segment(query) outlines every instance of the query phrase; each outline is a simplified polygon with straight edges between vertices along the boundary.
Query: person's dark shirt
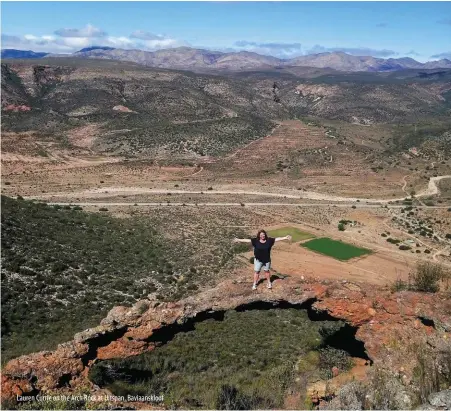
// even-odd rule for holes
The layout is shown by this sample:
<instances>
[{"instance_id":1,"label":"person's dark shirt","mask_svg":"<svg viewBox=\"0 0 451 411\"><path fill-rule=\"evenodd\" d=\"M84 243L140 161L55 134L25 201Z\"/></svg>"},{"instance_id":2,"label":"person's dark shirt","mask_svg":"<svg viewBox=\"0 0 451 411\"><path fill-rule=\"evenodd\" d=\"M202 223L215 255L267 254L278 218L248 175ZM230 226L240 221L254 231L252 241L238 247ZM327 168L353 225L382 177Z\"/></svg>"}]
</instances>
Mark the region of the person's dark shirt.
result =
<instances>
[{"instance_id":1,"label":"person's dark shirt","mask_svg":"<svg viewBox=\"0 0 451 411\"><path fill-rule=\"evenodd\" d=\"M262 243L260 242L259 238L251 238L251 241L254 248L254 257L261 262L265 264L271 261L270 254L271 249L275 242L275 238L269 237L267 237L266 242Z\"/></svg>"}]
</instances>

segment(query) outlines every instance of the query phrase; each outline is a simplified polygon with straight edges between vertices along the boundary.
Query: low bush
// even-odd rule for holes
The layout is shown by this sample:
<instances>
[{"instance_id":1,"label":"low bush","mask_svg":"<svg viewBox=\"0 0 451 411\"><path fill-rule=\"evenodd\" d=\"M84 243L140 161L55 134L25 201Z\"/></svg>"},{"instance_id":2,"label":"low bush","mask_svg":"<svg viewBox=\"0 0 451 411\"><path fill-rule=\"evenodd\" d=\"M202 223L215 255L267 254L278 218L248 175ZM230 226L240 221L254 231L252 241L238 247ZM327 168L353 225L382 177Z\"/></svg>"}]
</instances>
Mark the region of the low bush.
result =
<instances>
[{"instance_id":1,"label":"low bush","mask_svg":"<svg viewBox=\"0 0 451 411\"><path fill-rule=\"evenodd\" d=\"M439 281L445 279L446 273L442 265L429 262L419 262L414 270L411 274L412 286L416 291L429 292L437 292L439 289Z\"/></svg>"}]
</instances>

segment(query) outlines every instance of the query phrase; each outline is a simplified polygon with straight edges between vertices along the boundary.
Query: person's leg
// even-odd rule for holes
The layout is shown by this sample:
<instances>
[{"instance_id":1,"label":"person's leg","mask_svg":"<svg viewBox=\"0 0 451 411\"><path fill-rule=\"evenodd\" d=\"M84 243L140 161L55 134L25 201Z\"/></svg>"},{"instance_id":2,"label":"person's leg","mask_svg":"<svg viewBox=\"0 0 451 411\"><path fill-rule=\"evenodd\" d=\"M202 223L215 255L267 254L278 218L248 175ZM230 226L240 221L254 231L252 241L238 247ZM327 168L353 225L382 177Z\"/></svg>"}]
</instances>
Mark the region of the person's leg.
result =
<instances>
[{"instance_id":1,"label":"person's leg","mask_svg":"<svg viewBox=\"0 0 451 411\"><path fill-rule=\"evenodd\" d=\"M259 274L263 264L258 260L254 258L254 278L253 287L251 287L255 290L257 288L257 284L259 280Z\"/></svg>"},{"instance_id":2,"label":"person's leg","mask_svg":"<svg viewBox=\"0 0 451 411\"><path fill-rule=\"evenodd\" d=\"M268 288L272 288L271 282L270 279L270 262L269 262L265 264L264 267L265 276L267 281L267 286Z\"/></svg>"},{"instance_id":3,"label":"person's leg","mask_svg":"<svg viewBox=\"0 0 451 411\"><path fill-rule=\"evenodd\" d=\"M256 289L259 279L259 272L254 272L254 275L253 288Z\"/></svg>"}]
</instances>

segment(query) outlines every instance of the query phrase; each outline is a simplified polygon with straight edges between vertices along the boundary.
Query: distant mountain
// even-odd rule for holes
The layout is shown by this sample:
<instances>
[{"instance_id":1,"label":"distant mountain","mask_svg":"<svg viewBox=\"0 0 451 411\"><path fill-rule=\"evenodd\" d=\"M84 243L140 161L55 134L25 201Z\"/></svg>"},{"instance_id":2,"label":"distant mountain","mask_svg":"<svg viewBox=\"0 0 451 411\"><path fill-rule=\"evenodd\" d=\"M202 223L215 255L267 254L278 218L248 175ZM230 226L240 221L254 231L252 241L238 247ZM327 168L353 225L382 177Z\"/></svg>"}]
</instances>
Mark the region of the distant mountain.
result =
<instances>
[{"instance_id":1,"label":"distant mountain","mask_svg":"<svg viewBox=\"0 0 451 411\"><path fill-rule=\"evenodd\" d=\"M71 55L78 58L101 59L127 61L152 67L198 71L205 71L220 70L235 71L263 69L275 69L283 67L308 67L353 72L386 72L409 69L438 69L451 68L451 61L447 59L422 63L407 57L397 59L393 58L385 59L368 56L356 56L341 52L331 52L301 56L291 59L281 59L246 51L234 52L224 52L184 47L165 49L152 52L134 49L130 50L99 46L92 46L78 51ZM69 55L48 54L48 57L66 57ZM22 55L15 58L32 58ZM32 53L37 55L42 53L22 52L23 53Z\"/></svg>"},{"instance_id":2,"label":"distant mountain","mask_svg":"<svg viewBox=\"0 0 451 411\"><path fill-rule=\"evenodd\" d=\"M421 63L411 58L401 58L397 59L391 58L387 59L377 58L370 56L355 56L340 52L334 52L332 53L324 53L313 55L309 55L298 57L294 59L288 60L285 64L293 66L308 66L320 68L330 68L341 71L375 71L379 72L386 71L392 71L408 69L424 69L451 68L451 61L446 59L424 63Z\"/></svg>"},{"instance_id":3,"label":"distant mountain","mask_svg":"<svg viewBox=\"0 0 451 411\"><path fill-rule=\"evenodd\" d=\"M423 68L428 69L447 68L451 68L451 60L447 59L440 59L442 60L426 62L423 66Z\"/></svg>"},{"instance_id":4,"label":"distant mountain","mask_svg":"<svg viewBox=\"0 0 451 411\"><path fill-rule=\"evenodd\" d=\"M90 47L84 48L78 51L78 53L87 52L94 50L114 50L114 48L113 47L101 46L94 46Z\"/></svg>"},{"instance_id":5,"label":"distant mountain","mask_svg":"<svg viewBox=\"0 0 451 411\"><path fill-rule=\"evenodd\" d=\"M408 69L424 69L451 68L451 61L446 59L425 63L421 63L411 58L387 59L377 58L370 56L355 56L340 52L331 52L302 56L285 60L246 51L228 53L185 47L167 49L150 52L139 50L124 50L120 49L108 50L97 49L89 51L75 53L74 56L88 58L97 58L129 61L154 67L199 70L203 69L212 70L240 70L285 67L311 67L332 69L342 71L392 71Z\"/></svg>"},{"instance_id":6,"label":"distant mountain","mask_svg":"<svg viewBox=\"0 0 451 411\"><path fill-rule=\"evenodd\" d=\"M36 52L38 53L31 51L32 50L27 51L12 49L2 49L1 52L1 57L2 59L7 58L30 59L34 59L41 58L49 54L50 53L42 52Z\"/></svg>"},{"instance_id":7,"label":"distant mountain","mask_svg":"<svg viewBox=\"0 0 451 411\"><path fill-rule=\"evenodd\" d=\"M91 51L73 53L75 57L94 58L110 59L134 62L154 67L178 69L211 69L240 70L276 66L281 64L282 60L272 57L244 51L235 53L226 53L186 47L178 47L180 48L164 49L153 52L148 52L140 50L125 50L121 49L107 50L96 49Z\"/></svg>"}]
</instances>

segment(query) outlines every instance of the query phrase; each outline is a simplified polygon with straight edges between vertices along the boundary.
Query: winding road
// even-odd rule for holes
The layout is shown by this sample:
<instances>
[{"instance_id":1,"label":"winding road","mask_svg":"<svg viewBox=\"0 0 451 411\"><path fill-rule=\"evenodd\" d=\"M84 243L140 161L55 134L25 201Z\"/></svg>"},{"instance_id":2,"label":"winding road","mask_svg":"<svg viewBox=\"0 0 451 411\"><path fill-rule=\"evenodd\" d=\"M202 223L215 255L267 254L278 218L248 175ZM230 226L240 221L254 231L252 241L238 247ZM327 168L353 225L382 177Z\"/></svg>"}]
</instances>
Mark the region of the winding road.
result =
<instances>
[{"instance_id":1,"label":"winding road","mask_svg":"<svg viewBox=\"0 0 451 411\"><path fill-rule=\"evenodd\" d=\"M147 194L193 194L216 195L220 194L231 195L246 195L293 199L301 199L331 202L346 203L353 203L360 202L360 206L365 205L361 203L369 203L365 206L386 204L404 200L406 198L377 199L349 197L345 197L309 191L297 191L296 194L238 190L206 190L208 191L192 190L150 189L138 187L105 187L103 188L86 190L79 192L48 194L29 198L44 199L56 196L63 197L68 197L92 195L134 194L132 195ZM416 198L435 195L439 193L439 189L437 183L441 180L447 178L451 178L451 175L445 175L430 178L427 188L422 191L415 196ZM299 204L263 203L245 203L249 205L301 205ZM235 205L241 203L201 203L207 205ZM144 205L158 205L162 202L155 203L138 203ZM404 176L404 190L406 182L405 179L408 176ZM185 203L171 203L174 205L178 204L182 205ZM442 206L438 208L446 208L446 206ZM107 203L110 204L121 204L119 203ZM100 203L91 203L95 205Z\"/></svg>"}]
</instances>

